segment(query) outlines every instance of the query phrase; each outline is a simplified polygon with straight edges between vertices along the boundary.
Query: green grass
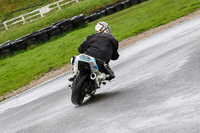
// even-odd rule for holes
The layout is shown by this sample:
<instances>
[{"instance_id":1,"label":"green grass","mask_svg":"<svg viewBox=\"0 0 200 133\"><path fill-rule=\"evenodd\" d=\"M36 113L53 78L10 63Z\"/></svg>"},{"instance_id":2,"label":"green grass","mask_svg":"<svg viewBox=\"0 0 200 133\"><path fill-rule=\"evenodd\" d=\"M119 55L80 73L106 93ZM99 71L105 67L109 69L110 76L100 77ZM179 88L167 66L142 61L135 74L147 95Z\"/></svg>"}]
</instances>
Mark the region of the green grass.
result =
<instances>
[{"instance_id":1,"label":"green grass","mask_svg":"<svg viewBox=\"0 0 200 133\"><path fill-rule=\"evenodd\" d=\"M60 68L69 62L72 56L78 54L77 48L80 44L85 38L87 36L94 33L94 27L97 21L96 21L91 23L90 23L84 27L80 28L61 36L62 37L52 39L52 40L42 45L36 47L27 51L21 52L10 57L0 59L0 96L6 93L28 84L30 82L34 79L38 78L53 68L54 69ZM120 41L126 38L156 27L164 24L176 19L189 13L200 7L200 0L176 0L149 0L149 1L114 14L103 18L98 21L105 21L109 23L111 27L112 33L116 38Z\"/></svg>"},{"instance_id":2,"label":"green grass","mask_svg":"<svg viewBox=\"0 0 200 133\"><path fill-rule=\"evenodd\" d=\"M59 0L0 0L0 22L2 22L2 20L7 19L5 20L10 19L12 19L10 18L16 17L22 14L27 13L33 10L41 7L54 2Z\"/></svg>"},{"instance_id":3,"label":"green grass","mask_svg":"<svg viewBox=\"0 0 200 133\"><path fill-rule=\"evenodd\" d=\"M58 11L59 10L55 10L50 13L45 16L47 17L42 18L37 21L24 25L16 25L9 27L8 26L9 30L7 31L0 31L0 44L1 44L9 40L13 41L14 40L18 38L22 37L26 35L34 32L43 28L51 25L51 24L67 18L71 18L73 16L78 15L82 13L86 15L87 15L92 11L110 4L113 3L114 3L118 0L79 0L79 3L74 3L69 6L65 7L62 7L62 10Z\"/></svg>"}]
</instances>

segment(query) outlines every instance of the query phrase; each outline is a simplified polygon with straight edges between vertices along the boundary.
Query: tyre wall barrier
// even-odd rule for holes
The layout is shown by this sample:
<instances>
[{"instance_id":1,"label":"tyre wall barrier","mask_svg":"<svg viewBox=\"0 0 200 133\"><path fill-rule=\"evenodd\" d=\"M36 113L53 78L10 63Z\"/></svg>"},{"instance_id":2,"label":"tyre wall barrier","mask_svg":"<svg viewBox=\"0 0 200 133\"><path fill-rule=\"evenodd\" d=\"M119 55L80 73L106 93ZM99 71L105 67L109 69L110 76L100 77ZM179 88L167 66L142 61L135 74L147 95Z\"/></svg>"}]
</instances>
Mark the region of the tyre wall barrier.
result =
<instances>
[{"instance_id":1,"label":"tyre wall barrier","mask_svg":"<svg viewBox=\"0 0 200 133\"><path fill-rule=\"evenodd\" d=\"M128 0L122 2L123 9L128 8L131 6L130 3L130 1Z\"/></svg>"},{"instance_id":2,"label":"tyre wall barrier","mask_svg":"<svg viewBox=\"0 0 200 133\"><path fill-rule=\"evenodd\" d=\"M0 45L0 55L3 56L7 56L12 55L13 52L11 48L11 42L9 41L6 42Z\"/></svg>"},{"instance_id":3,"label":"tyre wall barrier","mask_svg":"<svg viewBox=\"0 0 200 133\"><path fill-rule=\"evenodd\" d=\"M21 39L25 42L27 46L31 46L31 45L39 43L38 42L38 41L35 35L36 34L30 34L26 36L25 36L22 38Z\"/></svg>"},{"instance_id":4,"label":"tyre wall barrier","mask_svg":"<svg viewBox=\"0 0 200 133\"><path fill-rule=\"evenodd\" d=\"M146 2L144 1L149 1L147 0L138 0L139 3Z\"/></svg>"},{"instance_id":5,"label":"tyre wall barrier","mask_svg":"<svg viewBox=\"0 0 200 133\"><path fill-rule=\"evenodd\" d=\"M148 0L124 0L126 1L121 1L117 3L109 5L101 9L97 10L88 16L84 16L83 14L78 15L71 18L65 19L52 24L52 25L43 29L37 31L33 33L17 39L11 42L12 41L8 41L0 45L0 56L6 56L11 55L14 53L13 52L26 49L29 46L35 44L39 44L40 42L44 42L48 41L51 37L58 36L65 32L67 32L84 25L87 23L94 21L102 17L113 14L114 13L120 11L133 5L135 5L143 2Z\"/></svg>"},{"instance_id":6,"label":"tyre wall barrier","mask_svg":"<svg viewBox=\"0 0 200 133\"><path fill-rule=\"evenodd\" d=\"M36 35L35 36L38 42L45 42L49 40L50 38L47 33L45 29L41 30L40 30L32 34Z\"/></svg>"},{"instance_id":7,"label":"tyre wall barrier","mask_svg":"<svg viewBox=\"0 0 200 133\"><path fill-rule=\"evenodd\" d=\"M110 15L114 13L115 11L114 12L114 8L115 7L111 6L105 9L106 15Z\"/></svg>"},{"instance_id":8,"label":"tyre wall barrier","mask_svg":"<svg viewBox=\"0 0 200 133\"><path fill-rule=\"evenodd\" d=\"M98 12L100 18L106 16L106 14L105 10L102 10Z\"/></svg>"},{"instance_id":9,"label":"tyre wall barrier","mask_svg":"<svg viewBox=\"0 0 200 133\"><path fill-rule=\"evenodd\" d=\"M141 3L140 0L130 0L130 5L135 5Z\"/></svg>"},{"instance_id":10,"label":"tyre wall barrier","mask_svg":"<svg viewBox=\"0 0 200 133\"><path fill-rule=\"evenodd\" d=\"M89 22L95 21L95 20L99 19L100 15L100 13L95 13L89 16L90 20Z\"/></svg>"},{"instance_id":11,"label":"tyre wall barrier","mask_svg":"<svg viewBox=\"0 0 200 133\"><path fill-rule=\"evenodd\" d=\"M54 25L58 26L58 27L61 31L62 33L65 32L69 31L74 29L74 28L70 20L71 19L67 19L63 20L53 24Z\"/></svg>"},{"instance_id":12,"label":"tyre wall barrier","mask_svg":"<svg viewBox=\"0 0 200 133\"><path fill-rule=\"evenodd\" d=\"M56 36L57 36L61 35L61 31L58 26L54 25L51 26L46 28L46 31L49 36L49 38Z\"/></svg>"},{"instance_id":13,"label":"tyre wall barrier","mask_svg":"<svg viewBox=\"0 0 200 133\"><path fill-rule=\"evenodd\" d=\"M86 19L85 21L84 16L85 15L81 14L80 15L72 17L70 20L74 28L76 28L84 25L85 23L86 25Z\"/></svg>"},{"instance_id":14,"label":"tyre wall barrier","mask_svg":"<svg viewBox=\"0 0 200 133\"><path fill-rule=\"evenodd\" d=\"M11 48L13 51L17 51L24 50L28 47L27 46L23 39L17 39L12 42L11 43Z\"/></svg>"},{"instance_id":15,"label":"tyre wall barrier","mask_svg":"<svg viewBox=\"0 0 200 133\"><path fill-rule=\"evenodd\" d=\"M119 4L116 4L112 7L114 7L114 11L117 12L122 10L123 8L123 4L121 3L117 3Z\"/></svg>"},{"instance_id":16,"label":"tyre wall barrier","mask_svg":"<svg viewBox=\"0 0 200 133\"><path fill-rule=\"evenodd\" d=\"M86 24L87 23L91 22L91 15L89 16L84 17L84 19L86 20Z\"/></svg>"}]
</instances>

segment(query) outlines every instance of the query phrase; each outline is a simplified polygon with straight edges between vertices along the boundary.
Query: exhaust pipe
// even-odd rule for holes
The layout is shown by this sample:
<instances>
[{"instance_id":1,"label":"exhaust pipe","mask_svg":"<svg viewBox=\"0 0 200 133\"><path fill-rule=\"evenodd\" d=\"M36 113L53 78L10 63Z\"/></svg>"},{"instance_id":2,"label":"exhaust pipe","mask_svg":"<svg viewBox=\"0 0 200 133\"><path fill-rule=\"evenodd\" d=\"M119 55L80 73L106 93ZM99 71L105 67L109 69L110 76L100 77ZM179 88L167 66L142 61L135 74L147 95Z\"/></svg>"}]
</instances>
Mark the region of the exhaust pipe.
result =
<instances>
[{"instance_id":1,"label":"exhaust pipe","mask_svg":"<svg viewBox=\"0 0 200 133\"><path fill-rule=\"evenodd\" d=\"M95 74L97 73L92 73L90 76L91 80L95 80L97 75Z\"/></svg>"}]
</instances>

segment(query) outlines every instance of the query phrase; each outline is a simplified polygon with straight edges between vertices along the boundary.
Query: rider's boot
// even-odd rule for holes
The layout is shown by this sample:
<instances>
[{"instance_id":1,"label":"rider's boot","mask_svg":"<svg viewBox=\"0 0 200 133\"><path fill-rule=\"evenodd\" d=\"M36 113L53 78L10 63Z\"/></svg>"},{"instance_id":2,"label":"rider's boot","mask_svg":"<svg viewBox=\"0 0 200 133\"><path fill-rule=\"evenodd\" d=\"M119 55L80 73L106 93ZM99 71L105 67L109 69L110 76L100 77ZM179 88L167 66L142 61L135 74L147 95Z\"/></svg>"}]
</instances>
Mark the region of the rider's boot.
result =
<instances>
[{"instance_id":1,"label":"rider's boot","mask_svg":"<svg viewBox=\"0 0 200 133\"><path fill-rule=\"evenodd\" d=\"M100 87L101 81L102 81L106 79L106 77L105 73L98 72L97 76L95 80L96 83L98 88Z\"/></svg>"},{"instance_id":2,"label":"rider's boot","mask_svg":"<svg viewBox=\"0 0 200 133\"><path fill-rule=\"evenodd\" d=\"M114 72L113 72L108 64L104 63L104 67L108 74L106 76L106 80L111 80L115 78Z\"/></svg>"},{"instance_id":3,"label":"rider's boot","mask_svg":"<svg viewBox=\"0 0 200 133\"><path fill-rule=\"evenodd\" d=\"M70 81L74 81L74 80L78 74L78 70L77 69L73 69L72 72L71 76L67 79Z\"/></svg>"}]
</instances>

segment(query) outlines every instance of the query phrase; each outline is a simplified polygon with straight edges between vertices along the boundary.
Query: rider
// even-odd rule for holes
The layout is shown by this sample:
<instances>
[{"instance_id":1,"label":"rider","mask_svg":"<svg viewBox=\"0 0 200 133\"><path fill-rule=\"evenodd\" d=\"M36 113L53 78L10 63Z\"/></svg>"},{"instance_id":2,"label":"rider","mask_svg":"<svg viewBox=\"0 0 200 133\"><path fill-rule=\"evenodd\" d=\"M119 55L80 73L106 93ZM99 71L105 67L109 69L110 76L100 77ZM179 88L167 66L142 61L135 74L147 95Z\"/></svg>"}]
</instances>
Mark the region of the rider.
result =
<instances>
[{"instance_id":1,"label":"rider","mask_svg":"<svg viewBox=\"0 0 200 133\"><path fill-rule=\"evenodd\" d=\"M99 71L102 72L104 72L99 75L97 75L97 79L99 78L109 80L115 78L114 72L110 69L108 62L109 64L110 60L117 60L119 56L118 51L118 42L112 34L111 36L111 31L109 25L105 22L98 22L95 27L96 34L93 34L87 37L85 41L82 42L78 49L79 53L88 55L100 60L104 62L102 63L97 61L97 65L99 66ZM73 68L73 70L72 74L69 78L69 81L73 81L78 73L78 70ZM73 62L72 60L72 64L73 66ZM73 60L75 60L74 58Z\"/></svg>"}]
</instances>

